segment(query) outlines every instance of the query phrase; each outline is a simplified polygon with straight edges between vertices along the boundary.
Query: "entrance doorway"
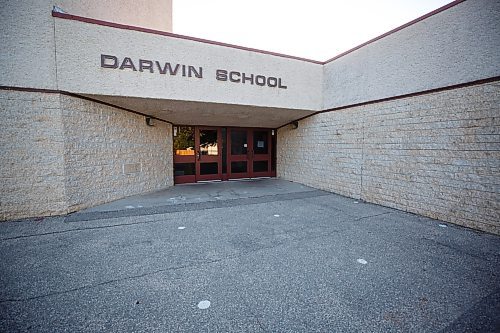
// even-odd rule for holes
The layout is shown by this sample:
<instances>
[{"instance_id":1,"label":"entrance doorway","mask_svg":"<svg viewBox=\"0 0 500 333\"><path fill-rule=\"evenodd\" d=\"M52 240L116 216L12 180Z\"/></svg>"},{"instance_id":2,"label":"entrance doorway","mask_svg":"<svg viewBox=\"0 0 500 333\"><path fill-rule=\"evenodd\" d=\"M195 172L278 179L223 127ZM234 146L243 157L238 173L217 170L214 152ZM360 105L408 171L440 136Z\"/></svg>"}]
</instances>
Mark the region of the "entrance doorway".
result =
<instances>
[{"instance_id":1,"label":"entrance doorway","mask_svg":"<svg viewBox=\"0 0 500 333\"><path fill-rule=\"evenodd\" d=\"M237 128L194 126L174 126L173 141L174 145L174 180L175 184L212 180L224 180L242 178L269 177L275 176L275 139L274 130L259 128Z\"/></svg>"}]
</instances>

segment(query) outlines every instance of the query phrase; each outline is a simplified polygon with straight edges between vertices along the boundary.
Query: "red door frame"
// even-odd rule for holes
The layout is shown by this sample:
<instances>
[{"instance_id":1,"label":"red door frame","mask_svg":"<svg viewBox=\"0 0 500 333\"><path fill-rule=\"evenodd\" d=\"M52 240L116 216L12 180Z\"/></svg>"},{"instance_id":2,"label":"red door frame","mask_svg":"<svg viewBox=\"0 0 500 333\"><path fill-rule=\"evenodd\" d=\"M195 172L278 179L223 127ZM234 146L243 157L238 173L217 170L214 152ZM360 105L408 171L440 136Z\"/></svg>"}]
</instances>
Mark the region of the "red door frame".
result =
<instances>
[{"instance_id":1,"label":"red door frame","mask_svg":"<svg viewBox=\"0 0 500 333\"><path fill-rule=\"evenodd\" d=\"M272 153L272 137L270 129L264 129L254 128L250 129L252 142L251 141L252 146L251 163L252 168L251 169L251 177L268 177L272 176L271 172L272 156L271 151ZM255 147L252 145L254 144L253 135L255 131L267 131L267 154L254 154ZM267 161L267 171L259 172L255 172L253 169L253 163L258 161Z\"/></svg>"},{"instance_id":2,"label":"red door frame","mask_svg":"<svg viewBox=\"0 0 500 333\"><path fill-rule=\"evenodd\" d=\"M228 126L227 131L227 175L228 179L243 178L250 178L251 174L250 170L251 164L250 160L251 154L251 148L252 140L250 131L246 128L229 128ZM245 132L247 139L247 153L240 155L232 155L231 152L232 141L231 138L231 133L234 131ZM231 166L232 162L247 162L247 171L243 173L231 173Z\"/></svg>"},{"instance_id":3,"label":"red door frame","mask_svg":"<svg viewBox=\"0 0 500 333\"><path fill-rule=\"evenodd\" d=\"M257 128L233 128L227 128L227 170L228 178L232 179L239 178L268 177L272 176L273 174L271 170L272 157L271 153L272 149L272 138L271 129ZM231 131L242 131L246 132L247 138L247 154L243 155L231 155ZM268 149L266 154L254 154L254 142L253 137L254 131L267 131L267 145ZM247 172L243 173L231 173L231 162L237 162L240 161L247 161ZM253 161L268 161L268 169L264 172L253 172Z\"/></svg>"},{"instance_id":4,"label":"red door frame","mask_svg":"<svg viewBox=\"0 0 500 333\"><path fill-rule=\"evenodd\" d=\"M173 152L173 160L174 164L177 163L183 163L196 164L196 150L193 150L194 155L177 155L175 149ZM196 181L196 174L191 175L187 175L175 176L175 173L174 176L174 183L176 184L189 183L195 183ZM185 126L188 127L192 127L194 132L196 126ZM182 127L184 126L178 126L178 128ZM175 171L175 167L173 165L174 169ZM195 148L194 146L193 149Z\"/></svg>"},{"instance_id":5,"label":"red door frame","mask_svg":"<svg viewBox=\"0 0 500 333\"><path fill-rule=\"evenodd\" d=\"M194 151L194 155L176 155L174 150L173 163L195 163L195 175L190 175L174 176L174 180L175 184L190 183L194 183L198 181L219 180L224 180L242 178L265 177L272 177L276 175L275 171L272 171L272 156L273 142L272 129L260 128L227 127L226 134L226 173L222 173L222 127L210 126L188 126L194 128L194 136L195 140ZM217 130L217 135L218 155L201 155L200 146L200 130ZM243 155L231 155L231 131L244 131L247 136L247 154ZM254 154L254 131L267 131L267 141L268 149L267 154ZM201 163L210 163L216 162L218 165L218 174L206 175L200 175ZM237 162L242 161L247 162L247 172L243 173L231 173L231 162ZM253 161L268 161L268 170L263 172L253 172ZM173 125L175 126L182 127L182 125Z\"/></svg>"},{"instance_id":6,"label":"red door frame","mask_svg":"<svg viewBox=\"0 0 500 333\"><path fill-rule=\"evenodd\" d=\"M221 127L204 127L195 126L195 152L196 166L195 164L196 171L195 173L196 177L196 181L218 180L222 180L222 134ZM200 130L217 130L217 155L202 155L200 147ZM218 170L217 174L201 175L201 163L217 163Z\"/></svg>"}]
</instances>

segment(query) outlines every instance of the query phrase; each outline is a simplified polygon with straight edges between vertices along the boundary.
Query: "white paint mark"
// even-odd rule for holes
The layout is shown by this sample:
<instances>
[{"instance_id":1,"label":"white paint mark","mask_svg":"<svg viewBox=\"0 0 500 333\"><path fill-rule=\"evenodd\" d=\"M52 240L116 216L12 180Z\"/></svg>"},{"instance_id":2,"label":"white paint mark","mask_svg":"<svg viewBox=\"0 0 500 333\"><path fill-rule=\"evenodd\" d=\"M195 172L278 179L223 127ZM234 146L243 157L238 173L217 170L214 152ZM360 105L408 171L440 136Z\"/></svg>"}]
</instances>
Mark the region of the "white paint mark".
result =
<instances>
[{"instance_id":1,"label":"white paint mark","mask_svg":"<svg viewBox=\"0 0 500 333\"><path fill-rule=\"evenodd\" d=\"M177 228L180 230L182 230L186 228L187 227L182 226Z\"/></svg>"},{"instance_id":2,"label":"white paint mark","mask_svg":"<svg viewBox=\"0 0 500 333\"><path fill-rule=\"evenodd\" d=\"M354 201L355 204L360 203L358 201Z\"/></svg>"},{"instance_id":3,"label":"white paint mark","mask_svg":"<svg viewBox=\"0 0 500 333\"><path fill-rule=\"evenodd\" d=\"M125 207L125 208L130 209L134 208L134 206L128 205L126 206Z\"/></svg>"},{"instance_id":4,"label":"white paint mark","mask_svg":"<svg viewBox=\"0 0 500 333\"><path fill-rule=\"evenodd\" d=\"M357 262L361 264L366 265L367 263L367 261L363 259L359 258L361 259L357 259Z\"/></svg>"},{"instance_id":5,"label":"white paint mark","mask_svg":"<svg viewBox=\"0 0 500 333\"><path fill-rule=\"evenodd\" d=\"M274 217L280 217L280 215L279 214L275 214Z\"/></svg>"},{"instance_id":6,"label":"white paint mark","mask_svg":"<svg viewBox=\"0 0 500 333\"><path fill-rule=\"evenodd\" d=\"M439 224L439 227L445 228L448 226L444 224Z\"/></svg>"},{"instance_id":7,"label":"white paint mark","mask_svg":"<svg viewBox=\"0 0 500 333\"><path fill-rule=\"evenodd\" d=\"M210 301L206 300L205 300L198 302L198 308L201 309L205 309L209 308L211 304Z\"/></svg>"},{"instance_id":8,"label":"white paint mark","mask_svg":"<svg viewBox=\"0 0 500 333\"><path fill-rule=\"evenodd\" d=\"M136 206L139 208L143 208L143 206L141 205Z\"/></svg>"}]
</instances>

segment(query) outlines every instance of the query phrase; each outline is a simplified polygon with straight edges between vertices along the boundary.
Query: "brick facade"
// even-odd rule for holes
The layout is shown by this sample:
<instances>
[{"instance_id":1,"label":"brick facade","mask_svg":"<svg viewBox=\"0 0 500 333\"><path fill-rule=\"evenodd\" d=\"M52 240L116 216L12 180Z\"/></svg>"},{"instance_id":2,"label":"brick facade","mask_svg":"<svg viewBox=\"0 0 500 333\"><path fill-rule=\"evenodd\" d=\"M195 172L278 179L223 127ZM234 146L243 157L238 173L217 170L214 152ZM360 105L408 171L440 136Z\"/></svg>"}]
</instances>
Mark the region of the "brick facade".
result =
<instances>
[{"instance_id":1,"label":"brick facade","mask_svg":"<svg viewBox=\"0 0 500 333\"><path fill-rule=\"evenodd\" d=\"M500 190L500 83L485 84L322 113L300 121L297 130L288 126L278 130L277 167L278 176L286 179L351 197L494 233L500 234L500 204L498 199Z\"/></svg>"},{"instance_id":2,"label":"brick facade","mask_svg":"<svg viewBox=\"0 0 500 333\"><path fill-rule=\"evenodd\" d=\"M144 116L131 113L112 107L86 100L65 95L61 95L61 105L65 139L65 150L66 190L69 210L73 211L107 202L128 196L167 187L173 185L172 154L172 128L170 124L156 120L153 127L146 125Z\"/></svg>"},{"instance_id":3,"label":"brick facade","mask_svg":"<svg viewBox=\"0 0 500 333\"><path fill-rule=\"evenodd\" d=\"M87 100L55 93L28 92L1 90L0 95L1 125L0 138L0 181L2 185L0 199L0 220L13 219L36 216L46 216L62 214L118 199L127 196L163 188L173 184L171 124L157 121L154 127L147 126L143 116Z\"/></svg>"},{"instance_id":4,"label":"brick facade","mask_svg":"<svg viewBox=\"0 0 500 333\"><path fill-rule=\"evenodd\" d=\"M0 220L26 217L50 215L65 213L67 209L65 186L64 159L64 131L62 127L61 114L58 94L47 94L11 91L0 91L0 125L1 129L0 134Z\"/></svg>"}]
</instances>

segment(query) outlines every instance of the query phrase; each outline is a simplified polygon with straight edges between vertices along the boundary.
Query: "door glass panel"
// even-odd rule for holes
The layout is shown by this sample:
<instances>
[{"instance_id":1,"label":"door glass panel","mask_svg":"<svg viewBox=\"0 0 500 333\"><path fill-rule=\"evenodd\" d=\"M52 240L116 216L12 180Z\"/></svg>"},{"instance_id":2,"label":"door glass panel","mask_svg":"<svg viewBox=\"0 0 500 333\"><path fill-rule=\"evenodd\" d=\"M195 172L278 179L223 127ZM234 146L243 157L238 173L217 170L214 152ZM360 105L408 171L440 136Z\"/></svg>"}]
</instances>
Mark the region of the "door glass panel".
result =
<instances>
[{"instance_id":1,"label":"door glass panel","mask_svg":"<svg viewBox=\"0 0 500 333\"><path fill-rule=\"evenodd\" d=\"M195 173L195 163L174 163L174 174L175 176L194 175Z\"/></svg>"},{"instance_id":2,"label":"door glass panel","mask_svg":"<svg viewBox=\"0 0 500 333\"><path fill-rule=\"evenodd\" d=\"M267 154L268 152L268 131L254 131L253 134L253 141L254 153L257 154Z\"/></svg>"},{"instance_id":3,"label":"door glass panel","mask_svg":"<svg viewBox=\"0 0 500 333\"><path fill-rule=\"evenodd\" d=\"M216 162L212 162L210 163L200 163L200 175L207 175L218 174L218 163Z\"/></svg>"},{"instance_id":4,"label":"door glass panel","mask_svg":"<svg viewBox=\"0 0 500 333\"><path fill-rule=\"evenodd\" d=\"M173 143L174 151L175 155L190 156L194 156L195 153L194 148L195 144L194 135L194 127L183 126L179 126L175 132Z\"/></svg>"},{"instance_id":5,"label":"door glass panel","mask_svg":"<svg viewBox=\"0 0 500 333\"><path fill-rule=\"evenodd\" d=\"M200 130L200 151L202 155L209 155L214 156L218 155L217 130Z\"/></svg>"},{"instance_id":6,"label":"door glass panel","mask_svg":"<svg viewBox=\"0 0 500 333\"><path fill-rule=\"evenodd\" d=\"M222 128L222 172L223 174L227 173L227 130L226 128Z\"/></svg>"},{"instance_id":7,"label":"door glass panel","mask_svg":"<svg viewBox=\"0 0 500 333\"><path fill-rule=\"evenodd\" d=\"M247 137L247 133L246 131L234 130L235 129L231 130L231 155L246 155L247 153L248 146Z\"/></svg>"},{"instance_id":8,"label":"door glass panel","mask_svg":"<svg viewBox=\"0 0 500 333\"><path fill-rule=\"evenodd\" d=\"M253 172L267 172L268 170L268 162L267 160L265 161L254 161L253 164Z\"/></svg>"},{"instance_id":9,"label":"door glass panel","mask_svg":"<svg viewBox=\"0 0 500 333\"><path fill-rule=\"evenodd\" d=\"M231 173L246 173L247 171L247 162L245 161L239 161L237 162L231 162Z\"/></svg>"}]
</instances>

